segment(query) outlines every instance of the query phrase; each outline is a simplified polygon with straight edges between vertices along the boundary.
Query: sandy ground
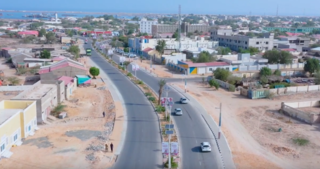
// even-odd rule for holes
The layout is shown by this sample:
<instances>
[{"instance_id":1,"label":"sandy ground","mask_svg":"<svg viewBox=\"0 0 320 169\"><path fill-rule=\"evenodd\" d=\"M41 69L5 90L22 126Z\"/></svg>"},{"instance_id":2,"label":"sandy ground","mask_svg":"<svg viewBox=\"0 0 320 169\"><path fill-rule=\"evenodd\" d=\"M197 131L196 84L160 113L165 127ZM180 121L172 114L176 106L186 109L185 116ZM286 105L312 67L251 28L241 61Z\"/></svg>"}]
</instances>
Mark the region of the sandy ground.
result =
<instances>
[{"instance_id":1,"label":"sandy ground","mask_svg":"<svg viewBox=\"0 0 320 169\"><path fill-rule=\"evenodd\" d=\"M290 96L282 96L273 100L262 99L260 100L250 100L241 96L237 93L228 92L223 89L215 90L202 83L188 83L189 92L206 110L214 119L218 124L219 114L219 110L215 110L222 101L222 129L226 136L232 151L235 164L237 168L243 169L252 168L263 168L267 169L272 168L317 168L320 164L320 144L318 141L320 138L320 124L311 126L290 118L279 113L281 101L298 101L307 100L311 98L319 98L320 93L306 94L297 98ZM304 138L309 140L309 144L305 146L299 146L293 143L294 138ZM178 83L173 84L184 90L183 84ZM281 132L277 131L281 128Z\"/></svg>"},{"instance_id":2,"label":"sandy ground","mask_svg":"<svg viewBox=\"0 0 320 169\"><path fill-rule=\"evenodd\" d=\"M6 64L5 61L6 61L5 58L0 58L0 71L1 69L4 73L4 78L6 79L8 77L16 77L20 79L20 85L25 83L25 76L20 76L16 75L16 69L14 68L10 68L9 64Z\"/></svg>"},{"instance_id":3,"label":"sandy ground","mask_svg":"<svg viewBox=\"0 0 320 169\"><path fill-rule=\"evenodd\" d=\"M97 79L92 82L97 84L97 88L92 87L81 87L74 91L71 99L61 104L68 106L64 109L68 114L68 118L62 119L50 120L51 124L45 125L39 125L39 130L35 132L35 136L30 136L24 141L22 146L14 147L10 150L14 154L8 159L1 159L0 168L12 168L14 165L14 169L25 168L104 168L111 165L115 161L116 157L114 153L120 141L123 121L123 111L121 103L113 102L111 94L100 79ZM110 145L111 141L114 145L114 150L111 154L109 145L109 152L105 152L105 144ZM104 119L101 112L106 111L106 116ZM30 156L30 151L33 154Z\"/></svg>"}]
</instances>

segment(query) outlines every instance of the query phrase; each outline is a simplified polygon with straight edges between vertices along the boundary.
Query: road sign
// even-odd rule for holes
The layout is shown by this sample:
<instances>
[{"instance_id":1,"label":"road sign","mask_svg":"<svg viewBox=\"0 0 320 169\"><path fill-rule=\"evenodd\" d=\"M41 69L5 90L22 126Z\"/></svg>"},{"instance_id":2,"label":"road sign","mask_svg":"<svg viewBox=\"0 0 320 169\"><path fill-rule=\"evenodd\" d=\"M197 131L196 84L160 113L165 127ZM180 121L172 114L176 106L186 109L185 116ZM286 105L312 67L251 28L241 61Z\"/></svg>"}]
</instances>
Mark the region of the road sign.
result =
<instances>
[{"instance_id":1,"label":"road sign","mask_svg":"<svg viewBox=\"0 0 320 169\"><path fill-rule=\"evenodd\" d=\"M173 134L173 130L166 130L165 133L167 135L172 135Z\"/></svg>"},{"instance_id":2,"label":"road sign","mask_svg":"<svg viewBox=\"0 0 320 169\"><path fill-rule=\"evenodd\" d=\"M168 92L172 89L170 87L166 85L165 87L164 85L164 90Z\"/></svg>"},{"instance_id":3,"label":"road sign","mask_svg":"<svg viewBox=\"0 0 320 169\"><path fill-rule=\"evenodd\" d=\"M139 65L135 64L132 65L132 70L135 71L139 70Z\"/></svg>"},{"instance_id":4,"label":"road sign","mask_svg":"<svg viewBox=\"0 0 320 169\"><path fill-rule=\"evenodd\" d=\"M165 127L165 129L173 129L174 128L174 124L166 124Z\"/></svg>"},{"instance_id":5,"label":"road sign","mask_svg":"<svg viewBox=\"0 0 320 169\"><path fill-rule=\"evenodd\" d=\"M162 106L167 105L165 104L170 105L172 106L174 104L173 99L174 98L168 97L161 97L160 102Z\"/></svg>"}]
</instances>

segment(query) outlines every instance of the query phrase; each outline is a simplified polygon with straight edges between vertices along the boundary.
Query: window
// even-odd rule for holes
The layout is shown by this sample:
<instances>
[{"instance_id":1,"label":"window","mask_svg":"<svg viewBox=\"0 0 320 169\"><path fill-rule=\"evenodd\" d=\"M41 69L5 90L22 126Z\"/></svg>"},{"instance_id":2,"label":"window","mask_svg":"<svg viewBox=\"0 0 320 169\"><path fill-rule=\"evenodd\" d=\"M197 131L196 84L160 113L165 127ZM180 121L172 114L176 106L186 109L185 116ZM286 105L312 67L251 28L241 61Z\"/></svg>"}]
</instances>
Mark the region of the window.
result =
<instances>
[{"instance_id":1,"label":"window","mask_svg":"<svg viewBox=\"0 0 320 169\"><path fill-rule=\"evenodd\" d=\"M2 153L5 149L5 145L4 142L1 146L1 151Z\"/></svg>"},{"instance_id":2,"label":"window","mask_svg":"<svg viewBox=\"0 0 320 169\"><path fill-rule=\"evenodd\" d=\"M268 44L268 42L264 42L267 44Z\"/></svg>"},{"instance_id":3,"label":"window","mask_svg":"<svg viewBox=\"0 0 320 169\"><path fill-rule=\"evenodd\" d=\"M213 71L213 69L211 68L209 68L209 71Z\"/></svg>"},{"instance_id":4,"label":"window","mask_svg":"<svg viewBox=\"0 0 320 169\"><path fill-rule=\"evenodd\" d=\"M256 42L256 44L259 44L259 42Z\"/></svg>"},{"instance_id":5,"label":"window","mask_svg":"<svg viewBox=\"0 0 320 169\"><path fill-rule=\"evenodd\" d=\"M16 141L18 138L18 134L15 134L13 138L13 141Z\"/></svg>"},{"instance_id":6,"label":"window","mask_svg":"<svg viewBox=\"0 0 320 169\"><path fill-rule=\"evenodd\" d=\"M32 130L31 129L31 125L28 126L28 131Z\"/></svg>"}]
</instances>

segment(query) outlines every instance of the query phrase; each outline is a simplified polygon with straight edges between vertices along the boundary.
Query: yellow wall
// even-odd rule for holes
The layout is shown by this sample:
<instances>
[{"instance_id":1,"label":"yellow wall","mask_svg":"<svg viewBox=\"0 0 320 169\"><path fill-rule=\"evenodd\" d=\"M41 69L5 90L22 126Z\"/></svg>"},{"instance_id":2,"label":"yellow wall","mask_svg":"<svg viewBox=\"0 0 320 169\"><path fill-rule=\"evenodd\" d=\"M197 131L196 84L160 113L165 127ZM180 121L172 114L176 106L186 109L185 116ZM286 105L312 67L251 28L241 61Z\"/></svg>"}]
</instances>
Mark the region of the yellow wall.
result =
<instances>
[{"instance_id":1,"label":"yellow wall","mask_svg":"<svg viewBox=\"0 0 320 169\"><path fill-rule=\"evenodd\" d=\"M2 101L4 102L4 107L2 108L7 109L24 109L28 107L28 105L32 104L35 101L23 101L17 100L19 101L4 100L6 101Z\"/></svg>"},{"instance_id":2,"label":"yellow wall","mask_svg":"<svg viewBox=\"0 0 320 169\"><path fill-rule=\"evenodd\" d=\"M0 140L2 136L6 135L6 137L12 137L13 133L20 128L20 113L19 113L15 115L14 116L10 121L9 121L5 123L5 125L0 126ZM22 128L21 129L22 131Z\"/></svg>"},{"instance_id":3,"label":"yellow wall","mask_svg":"<svg viewBox=\"0 0 320 169\"><path fill-rule=\"evenodd\" d=\"M25 119L26 124L28 124L30 121L35 119L37 115L37 113L36 104L31 104L25 111L24 109Z\"/></svg>"}]
</instances>

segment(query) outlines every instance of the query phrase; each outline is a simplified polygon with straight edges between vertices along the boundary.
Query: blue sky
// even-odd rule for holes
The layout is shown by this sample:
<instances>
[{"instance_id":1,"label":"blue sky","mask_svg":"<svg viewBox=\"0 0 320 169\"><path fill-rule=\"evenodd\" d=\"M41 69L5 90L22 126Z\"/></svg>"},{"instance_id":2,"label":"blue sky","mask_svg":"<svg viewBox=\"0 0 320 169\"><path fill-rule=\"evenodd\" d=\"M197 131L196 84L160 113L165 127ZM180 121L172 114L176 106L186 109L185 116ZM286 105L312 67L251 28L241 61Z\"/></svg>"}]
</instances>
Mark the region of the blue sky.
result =
<instances>
[{"instance_id":1,"label":"blue sky","mask_svg":"<svg viewBox=\"0 0 320 169\"><path fill-rule=\"evenodd\" d=\"M116 12L147 13L178 13L178 5L181 4L182 8L182 13L207 14L249 14L251 10L252 15L276 15L277 4L279 7L279 15L309 15L320 16L320 0L158 0L156 1L144 0L70 0L12 0L15 2L11 4L9 0L4 3L1 3L0 9L7 10L33 10L68 11L81 11L104 12Z\"/></svg>"}]
</instances>

